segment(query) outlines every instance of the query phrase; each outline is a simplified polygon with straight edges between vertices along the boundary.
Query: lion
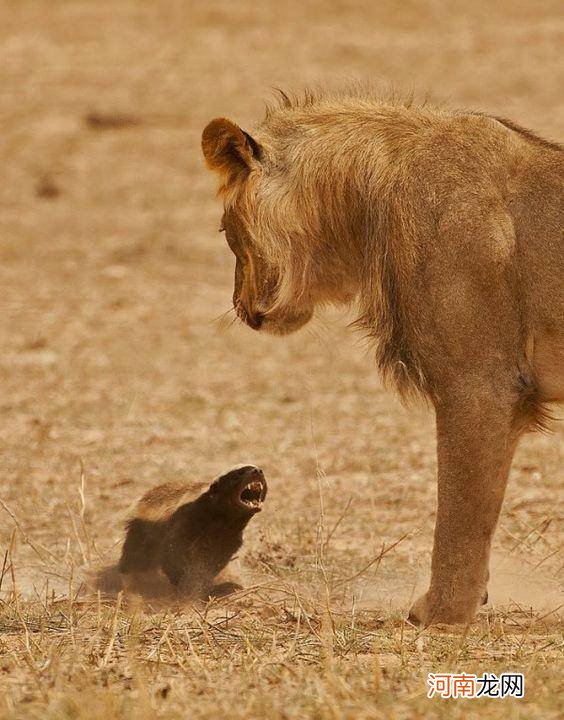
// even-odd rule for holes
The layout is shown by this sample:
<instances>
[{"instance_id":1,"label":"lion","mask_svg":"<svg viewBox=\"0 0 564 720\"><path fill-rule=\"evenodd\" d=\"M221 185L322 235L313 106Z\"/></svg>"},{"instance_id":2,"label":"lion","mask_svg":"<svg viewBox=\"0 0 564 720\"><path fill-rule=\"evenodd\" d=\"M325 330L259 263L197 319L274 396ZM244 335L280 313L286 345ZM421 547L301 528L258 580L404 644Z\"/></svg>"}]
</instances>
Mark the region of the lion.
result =
<instances>
[{"instance_id":1,"label":"lion","mask_svg":"<svg viewBox=\"0 0 564 720\"><path fill-rule=\"evenodd\" d=\"M348 303L357 309L356 325L374 340L378 369L404 396L421 395L431 402L436 416L438 471L438 502L429 590L411 607L410 620L421 625L468 623L487 596L489 554L515 448L524 431L546 428L551 418L546 404L564 400L564 177L563 148L504 118L376 97L364 92L312 92L299 97L283 94L251 135L226 118L213 119L203 130L202 147L207 165L219 175L224 208L222 227L235 258L234 307L239 319L256 331L285 335L305 325L321 303Z\"/></svg>"}]
</instances>

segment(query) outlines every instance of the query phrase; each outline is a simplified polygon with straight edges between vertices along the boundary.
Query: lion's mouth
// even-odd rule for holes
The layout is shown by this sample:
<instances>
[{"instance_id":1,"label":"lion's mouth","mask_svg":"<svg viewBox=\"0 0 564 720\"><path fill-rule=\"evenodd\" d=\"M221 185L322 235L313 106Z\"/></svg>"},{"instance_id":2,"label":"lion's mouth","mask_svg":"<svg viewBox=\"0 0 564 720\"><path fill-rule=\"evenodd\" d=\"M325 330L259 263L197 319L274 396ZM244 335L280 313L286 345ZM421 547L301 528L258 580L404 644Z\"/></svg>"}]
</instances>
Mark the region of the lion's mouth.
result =
<instances>
[{"instance_id":1,"label":"lion's mouth","mask_svg":"<svg viewBox=\"0 0 564 720\"><path fill-rule=\"evenodd\" d=\"M260 312L250 312L243 304L241 300L237 300L234 305L234 307L237 317L245 324L254 330L258 330L260 329L264 319L264 314Z\"/></svg>"},{"instance_id":2,"label":"lion's mouth","mask_svg":"<svg viewBox=\"0 0 564 720\"><path fill-rule=\"evenodd\" d=\"M245 507L257 511L261 509L264 499L264 484L259 481L253 481L246 484L242 489L239 495L239 502Z\"/></svg>"}]
</instances>

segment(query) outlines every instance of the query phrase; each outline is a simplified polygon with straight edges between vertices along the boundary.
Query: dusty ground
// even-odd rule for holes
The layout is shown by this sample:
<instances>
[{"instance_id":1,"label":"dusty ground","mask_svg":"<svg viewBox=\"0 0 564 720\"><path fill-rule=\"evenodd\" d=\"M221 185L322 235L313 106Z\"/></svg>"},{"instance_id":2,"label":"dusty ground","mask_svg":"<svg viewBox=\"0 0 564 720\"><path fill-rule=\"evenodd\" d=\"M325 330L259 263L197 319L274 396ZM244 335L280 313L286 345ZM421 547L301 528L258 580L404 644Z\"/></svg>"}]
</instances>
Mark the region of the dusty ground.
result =
<instances>
[{"instance_id":1,"label":"dusty ground","mask_svg":"<svg viewBox=\"0 0 564 720\"><path fill-rule=\"evenodd\" d=\"M431 93L432 97L507 115L549 137L561 138L564 127L562 48L564 20L559 2L368 2L165 2L6 0L0 9L0 339L1 417L0 532L3 600L0 609L0 718L190 717L195 718L344 718L487 717L557 718L562 712L562 622L548 612L562 603L562 489L564 432L558 423L552 436L527 436L518 451L496 540L490 611L466 632L417 631L402 620L412 594L426 579L435 507L433 418L426 408L405 409L381 386L366 349L346 326L346 314L325 313L311 329L281 342L213 321L230 305L232 260L218 231L219 209L199 154L199 132L210 117L225 113L250 126L272 86L298 87L313 81L360 77ZM76 599L83 566L111 557L119 537L119 516L130 502L153 483L186 476L208 477L247 458L263 465L272 489L264 512L249 528L245 560L249 581L261 586L235 600L181 613L157 613ZM430 701L425 698L427 671L524 671L527 685L525 700ZM116 129L100 127L92 113L126 114L134 121Z\"/></svg>"}]
</instances>

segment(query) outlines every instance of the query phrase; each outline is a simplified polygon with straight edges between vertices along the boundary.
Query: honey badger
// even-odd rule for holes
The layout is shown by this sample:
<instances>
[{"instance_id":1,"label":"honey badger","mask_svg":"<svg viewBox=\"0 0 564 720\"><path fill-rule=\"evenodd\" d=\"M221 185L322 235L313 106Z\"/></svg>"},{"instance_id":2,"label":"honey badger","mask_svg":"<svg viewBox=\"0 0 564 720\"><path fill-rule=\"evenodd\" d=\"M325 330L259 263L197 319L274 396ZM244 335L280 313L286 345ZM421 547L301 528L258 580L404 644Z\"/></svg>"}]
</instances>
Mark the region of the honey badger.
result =
<instances>
[{"instance_id":1,"label":"honey badger","mask_svg":"<svg viewBox=\"0 0 564 720\"><path fill-rule=\"evenodd\" d=\"M128 591L151 597L162 595L166 586L179 598L203 599L227 594L241 588L240 584L220 577L222 572L242 544L244 529L253 516L261 510L267 491L267 485L262 470L252 465L245 465L232 469L221 475L207 488L204 484L168 483L154 487L140 499L126 523L126 536L118 564L98 572L96 587L105 592Z\"/></svg>"}]
</instances>

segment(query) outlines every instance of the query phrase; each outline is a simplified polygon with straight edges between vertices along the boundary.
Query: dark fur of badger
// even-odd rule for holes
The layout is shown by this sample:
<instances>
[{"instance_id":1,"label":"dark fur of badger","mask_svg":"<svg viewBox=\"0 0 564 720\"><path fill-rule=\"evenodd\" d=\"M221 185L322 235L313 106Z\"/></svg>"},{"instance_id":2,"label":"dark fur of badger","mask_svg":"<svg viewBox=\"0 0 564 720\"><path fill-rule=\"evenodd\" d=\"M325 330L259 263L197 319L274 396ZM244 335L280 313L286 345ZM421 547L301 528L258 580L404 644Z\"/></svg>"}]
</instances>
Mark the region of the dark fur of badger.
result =
<instances>
[{"instance_id":1,"label":"dark fur of badger","mask_svg":"<svg viewBox=\"0 0 564 720\"><path fill-rule=\"evenodd\" d=\"M98 572L95 583L96 588L103 592L116 593L122 590L148 597L156 597L170 592L182 599L203 599L225 595L241 588L240 584L227 576L224 570L243 543L243 533L249 521L261 509L267 493L267 486L262 470L252 465L246 465L229 470L220 476L208 487L202 484L167 483L153 488L141 498L126 523L126 534L119 563Z\"/></svg>"}]
</instances>

